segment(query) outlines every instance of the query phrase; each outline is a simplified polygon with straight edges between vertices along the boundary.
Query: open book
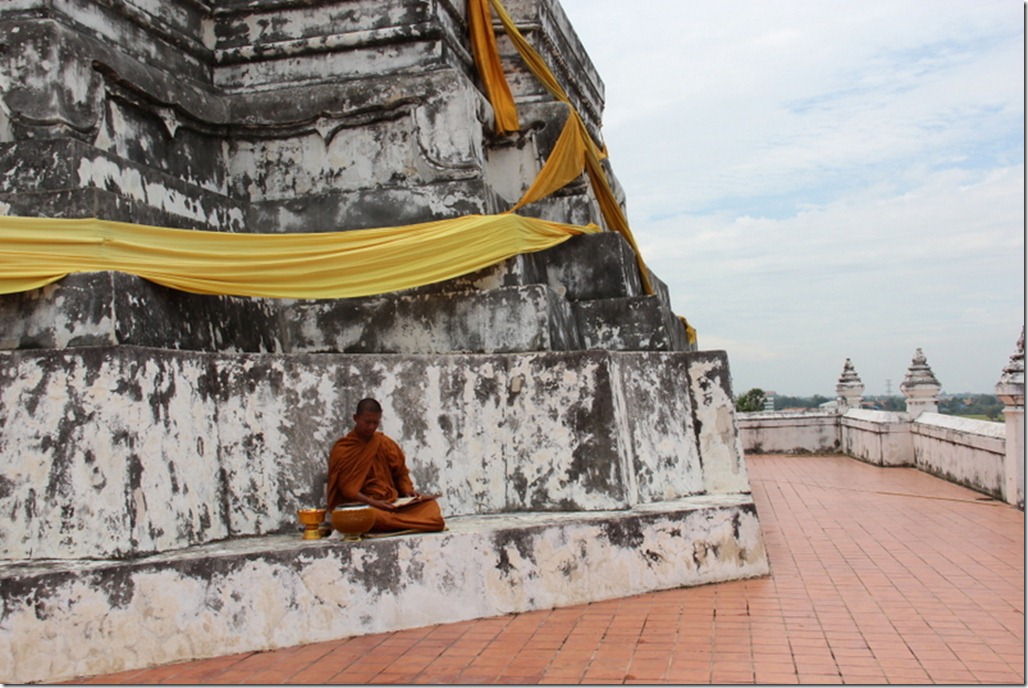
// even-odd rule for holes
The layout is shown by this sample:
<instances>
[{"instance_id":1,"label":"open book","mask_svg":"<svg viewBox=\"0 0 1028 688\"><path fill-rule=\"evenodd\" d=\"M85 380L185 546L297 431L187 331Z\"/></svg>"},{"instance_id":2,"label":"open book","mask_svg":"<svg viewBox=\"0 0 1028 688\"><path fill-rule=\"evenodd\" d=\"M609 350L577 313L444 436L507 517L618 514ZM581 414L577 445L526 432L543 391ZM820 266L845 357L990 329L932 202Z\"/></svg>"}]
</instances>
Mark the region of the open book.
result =
<instances>
[{"instance_id":1,"label":"open book","mask_svg":"<svg viewBox=\"0 0 1028 688\"><path fill-rule=\"evenodd\" d=\"M438 498L441 495L435 494L426 495L422 494L417 496L409 497L399 497L391 503L398 508L403 508Z\"/></svg>"}]
</instances>

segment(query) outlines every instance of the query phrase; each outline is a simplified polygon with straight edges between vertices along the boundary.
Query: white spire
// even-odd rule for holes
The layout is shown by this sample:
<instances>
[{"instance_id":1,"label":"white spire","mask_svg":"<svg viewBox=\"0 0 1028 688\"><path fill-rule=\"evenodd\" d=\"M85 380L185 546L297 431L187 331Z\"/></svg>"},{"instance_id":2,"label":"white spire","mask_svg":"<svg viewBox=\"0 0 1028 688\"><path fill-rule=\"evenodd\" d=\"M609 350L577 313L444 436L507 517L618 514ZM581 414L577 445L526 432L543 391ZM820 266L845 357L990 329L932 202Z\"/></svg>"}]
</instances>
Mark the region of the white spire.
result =
<instances>
[{"instance_id":1,"label":"white spire","mask_svg":"<svg viewBox=\"0 0 1028 688\"><path fill-rule=\"evenodd\" d=\"M843 371L836 386L837 402L839 411L844 413L848 408L860 408L860 404L862 400L862 394L865 388L860 378L857 374L852 364L851 360L847 358L844 364Z\"/></svg>"},{"instance_id":2,"label":"white spire","mask_svg":"<svg viewBox=\"0 0 1028 688\"><path fill-rule=\"evenodd\" d=\"M938 395L941 390L941 385L935 377L922 350L917 348L910 366L900 388L907 400L906 404L908 413L912 419L916 418L924 412L938 412Z\"/></svg>"}]
</instances>

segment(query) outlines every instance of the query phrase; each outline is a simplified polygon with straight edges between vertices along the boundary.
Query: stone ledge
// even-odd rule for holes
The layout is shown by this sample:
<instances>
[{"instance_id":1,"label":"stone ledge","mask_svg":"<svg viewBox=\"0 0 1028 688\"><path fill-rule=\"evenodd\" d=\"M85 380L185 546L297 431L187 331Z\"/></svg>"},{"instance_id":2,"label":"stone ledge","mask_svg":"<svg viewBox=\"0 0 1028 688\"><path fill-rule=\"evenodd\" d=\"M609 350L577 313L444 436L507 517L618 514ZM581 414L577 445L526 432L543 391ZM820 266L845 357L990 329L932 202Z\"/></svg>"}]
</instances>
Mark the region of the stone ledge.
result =
<instances>
[{"instance_id":1,"label":"stone ledge","mask_svg":"<svg viewBox=\"0 0 1028 688\"><path fill-rule=\"evenodd\" d=\"M979 440L983 445L993 445L995 441L1004 442L1006 435L1006 429L1004 423L929 412L922 414L912 421L912 432L949 439L955 437L960 437L967 441ZM1002 454L1002 446L997 450Z\"/></svg>"},{"instance_id":2,"label":"stone ledge","mask_svg":"<svg viewBox=\"0 0 1028 688\"><path fill-rule=\"evenodd\" d=\"M767 575L770 571L755 509L749 494L686 498L614 512L457 517L448 520L447 532L345 542L336 537L306 542L298 534L239 539L128 561L38 562L0 567L0 577L5 591L0 624L0 682L56 681L190 659L289 646L351 636L578 604L665 589Z\"/></svg>"},{"instance_id":3,"label":"stone ledge","mask_svg":"<svg viewBox=\"0 0 1028 688\"><path fill-rule=\"evenodd\" d=\"M871 423L878 424L905 424L910 422L908 415L896 412L865 409L848 409L842 416L843 421Z\"/></svg>"}]
</instances>

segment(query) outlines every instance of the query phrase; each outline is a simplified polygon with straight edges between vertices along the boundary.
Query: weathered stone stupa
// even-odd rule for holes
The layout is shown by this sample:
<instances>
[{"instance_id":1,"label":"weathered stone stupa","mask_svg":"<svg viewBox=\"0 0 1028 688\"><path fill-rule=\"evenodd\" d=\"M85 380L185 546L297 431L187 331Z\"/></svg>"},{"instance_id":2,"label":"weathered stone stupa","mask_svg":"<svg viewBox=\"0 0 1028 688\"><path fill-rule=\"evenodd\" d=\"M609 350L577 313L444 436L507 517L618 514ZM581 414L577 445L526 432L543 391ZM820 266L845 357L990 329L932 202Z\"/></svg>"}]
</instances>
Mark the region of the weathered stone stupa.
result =
<instances>
[{"instance_id":1,"label":"weathered stone stupa","mask_svg":"<svg viewBox=\"0 0 1028 688\"><path fill-rule=\"evenodd\" d=\"M119 270L76 271L35 288L0 295L0 682L58 680L139 666L603 599L648 591L767 574L768 567L735 423L727 356L719 351L697 351L658 278L647 270L623 233L603 230L414 288L347 298L292 299L189 293ZM11 0L0 6L0 212L0 270L32 262L18 255L14 218L96 218L131 223L119 237L141 225L238 234L297 234L390 227L506 211L518 202L556 146L570 111L525 66L502 24L496 22L502 64L520 115L517 131L498 134L469 40L469 6L460 0ZM386 408L384 430L404 447L418 488L440 494L448 532L351 542L299 539L295 511L323 503L327 452L364 396L378 397ZM556 0L509 0L512 20L541 56L593 137L599 139L604 94L600 80ZM585 175L517 211L524 216L611 229L595 189ZM46 221L30 230L48 237Z\"/></svg>"}]
</instances>

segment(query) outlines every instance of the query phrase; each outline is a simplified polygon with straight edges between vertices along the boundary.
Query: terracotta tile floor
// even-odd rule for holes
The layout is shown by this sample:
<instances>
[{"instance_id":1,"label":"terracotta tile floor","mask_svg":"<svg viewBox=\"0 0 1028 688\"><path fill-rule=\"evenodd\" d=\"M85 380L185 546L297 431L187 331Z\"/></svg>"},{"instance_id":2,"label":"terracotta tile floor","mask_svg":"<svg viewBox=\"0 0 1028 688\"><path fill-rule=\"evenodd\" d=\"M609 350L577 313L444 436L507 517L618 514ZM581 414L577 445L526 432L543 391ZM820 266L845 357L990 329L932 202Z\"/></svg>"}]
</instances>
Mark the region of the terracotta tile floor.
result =
<instances>
[{"instance_id":1,"label":"terracotta tile floor","mask_svg":"<svg viewBox=\"0 0 1028 688\"><path fill-rule=\"evenodd\" d=\"M268 652L247 653L94 677L92 683L262 683L425 684L434 683L592 684L611 683L961 683L1024 684L1024 513L911 468L878 468L840 456L750 456L749 475L772 566L771 577L666 591L573 607L338 640Z\"/></svg>"}]
</instances>

